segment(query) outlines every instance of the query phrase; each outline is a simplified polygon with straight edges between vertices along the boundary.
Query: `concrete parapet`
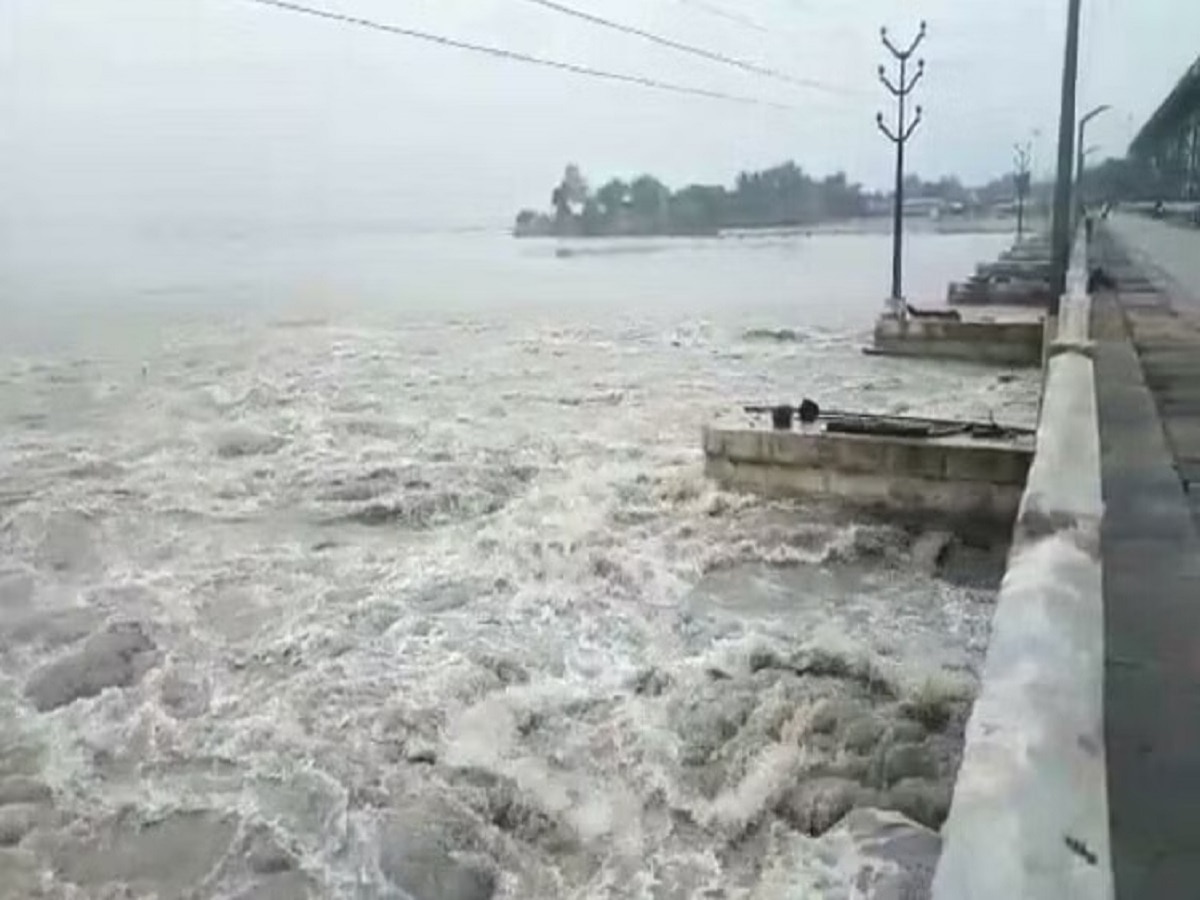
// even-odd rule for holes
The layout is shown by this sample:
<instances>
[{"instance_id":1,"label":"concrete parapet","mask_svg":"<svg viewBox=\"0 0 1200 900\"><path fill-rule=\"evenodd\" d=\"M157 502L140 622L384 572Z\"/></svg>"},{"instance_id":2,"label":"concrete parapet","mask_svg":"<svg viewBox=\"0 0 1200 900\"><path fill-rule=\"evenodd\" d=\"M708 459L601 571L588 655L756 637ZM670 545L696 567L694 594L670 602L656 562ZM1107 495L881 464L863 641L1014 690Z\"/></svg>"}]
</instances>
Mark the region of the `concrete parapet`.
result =
<instances>
[{"instance_id":1,"label":"concrete parapet","mask_svg":"<svg viewBox=\"0 0 1200 900\"><path fill-rule=\"evenodd\" d=\"M1060 352L1048 361L1036 453L1022 500L1008 569L998 599L980 692L967 727L965 748L950 814L943 830L944 847L933 885L933 900L1061 900L1110 900L1113 894L1105 760L1103 695L1104 623L1100 537L1102 506L1099 434L1093 362L1084 352ZM1058 325L1058 344L1063 348L1088 345L1089 302L1078 269L1081 257L1077 250L1069 290Z\"/></svg>"},{"instance_id":2,"label":"concrete parapet","mask_svg":"<svg viewBox=\"0 0 1200 900\"><path fill-rule=\"evenodd\" d=\"M875 326L873 352L878 354L954 359L1012 366L1038 366L1042 363L1043 327L1040 321L1010 322L980 321L961 321L917 318L901 319L886 315L880 317Z\"/></svg>"}]
</instances>

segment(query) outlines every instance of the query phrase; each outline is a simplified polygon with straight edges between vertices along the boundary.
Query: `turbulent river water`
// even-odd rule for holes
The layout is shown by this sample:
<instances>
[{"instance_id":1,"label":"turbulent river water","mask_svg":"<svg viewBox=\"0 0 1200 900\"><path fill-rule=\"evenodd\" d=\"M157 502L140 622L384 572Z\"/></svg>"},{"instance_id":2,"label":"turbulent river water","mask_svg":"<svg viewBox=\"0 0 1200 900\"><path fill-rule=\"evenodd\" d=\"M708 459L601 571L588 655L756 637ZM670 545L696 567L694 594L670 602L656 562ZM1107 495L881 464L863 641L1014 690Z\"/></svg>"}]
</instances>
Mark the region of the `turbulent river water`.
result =
<instances>
[{"instance_id":1,"label":"turbulent river water","mask_svg":"<svg viewBox=\"0 0 1200 900\"><path fill-rule=\"evenodd\" d=\"M636 898L862 896L861 847L826 830L850 806L883 806L936 821L957 759L957 739L987 639L996 551L954 549L949 537L862 520L817 504L773 503L718 492L702 478L699 427L734 404L812 398L828 406L1033 419L1036 377L985 368L887 360L861 355L887 276L887 236L828 235L580 244L569 248L490 235L366 237L329 242L155 238L123 262L97 257L63 269L25 258L4 273L7 332L0 339L0 897ZM1005 244L1003 235L914 236L908 255L913 297L929 297Z\"/></svg>"}]
</instances>

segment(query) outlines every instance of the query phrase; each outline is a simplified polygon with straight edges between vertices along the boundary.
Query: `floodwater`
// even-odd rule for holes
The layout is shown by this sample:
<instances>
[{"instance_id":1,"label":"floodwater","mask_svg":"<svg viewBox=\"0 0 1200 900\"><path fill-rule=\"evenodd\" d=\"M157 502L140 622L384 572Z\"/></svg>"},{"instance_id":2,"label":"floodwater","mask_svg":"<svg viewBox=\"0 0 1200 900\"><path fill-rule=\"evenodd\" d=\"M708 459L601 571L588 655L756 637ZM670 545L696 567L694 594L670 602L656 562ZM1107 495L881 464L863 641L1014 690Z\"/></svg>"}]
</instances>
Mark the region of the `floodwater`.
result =
<instances>
[{"instance_id":1,"label":"floodwater","mask_svg":"<svg viewBox=\"0 0 1200 900\"><path fill-rule=\"evenodd\" d=\"M702 478L698 438L704 420L735 405L812 398L830 407L972 415L1030 424L1037 376L959 365L893 361L861 355L887 283L890 243L885 235L779 235L696 241L520 242L494 235L143 235L123 247L72 246L65 260L23 249L4 261L0 372L0 897L405 898L420 900L861 896L861 851L827 829L847 805L943 806L994 598L995 553L956 547L952 537L863 521L818 504L772 503L718 492ZM1006 244L1004 235L913 236L907 257L911 295L922 304ZM932 691L949 712L920 715Z\"/></svg>"}]
</instances>

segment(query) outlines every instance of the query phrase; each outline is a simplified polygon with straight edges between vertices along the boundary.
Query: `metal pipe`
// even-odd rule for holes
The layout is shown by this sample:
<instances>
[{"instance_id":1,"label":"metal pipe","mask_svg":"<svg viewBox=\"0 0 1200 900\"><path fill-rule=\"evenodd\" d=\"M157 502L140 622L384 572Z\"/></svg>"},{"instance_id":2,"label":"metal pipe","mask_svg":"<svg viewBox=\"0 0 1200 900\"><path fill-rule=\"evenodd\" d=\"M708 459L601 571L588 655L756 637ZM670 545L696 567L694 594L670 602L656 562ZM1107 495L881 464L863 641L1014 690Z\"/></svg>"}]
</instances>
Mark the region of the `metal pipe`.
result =
<instances>
[{"instance_id":1,"label":"metal pipe","mask_svg":"<svg viewBox=\"0 0 1200 900\"><path fill-rule=\"evenodd\" d=\"M999 427L1009 432L1032 435L1036 433L1036 429L1025 426L1005 425L993 421L952 419L924 416L829 409L821 408L818 415L820 420L841 419L877 419L945 426L974 426ZM799 407L785 404L767 405L751 405L742 406L743 411L752 415L774 414L777 409L788 408L798 415Z\"/></svg>"},{"instance_id":2,"label":"metal pipe","mask_svg":"<svg viewBox=\"0 0 1200 900\"><path fill-rule=\"evenodd\" d=\"M1083 201L1082 183L1087 153L1084 148L1084 142L1086 127L1091 120L1112 108L1110 104L1102 104L1095 107L1079 119L1076 148L1077 156L1074 185L1075 201L1074 206L1081 217Z\"/></svg>"}]
</instances>

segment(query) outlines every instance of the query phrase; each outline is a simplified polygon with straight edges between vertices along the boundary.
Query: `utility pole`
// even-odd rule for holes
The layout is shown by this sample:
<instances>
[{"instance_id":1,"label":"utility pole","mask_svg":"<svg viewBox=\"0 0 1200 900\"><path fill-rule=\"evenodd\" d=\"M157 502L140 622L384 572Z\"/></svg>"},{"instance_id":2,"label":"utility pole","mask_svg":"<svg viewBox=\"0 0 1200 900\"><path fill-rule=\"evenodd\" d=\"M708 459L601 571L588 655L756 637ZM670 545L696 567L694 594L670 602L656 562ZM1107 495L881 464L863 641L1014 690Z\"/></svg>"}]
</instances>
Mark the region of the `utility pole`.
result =
<instances>
[{"instance_id":1,"label":"utility pole","mask_svg":"<svg viewBox=\"0 0 1200 900\"><path fill-rule=\"evenodd\" d=\"M894 315L902 318L904 311L902 283L902 242L904 187L904 161L905 145L921 121L922 107L916 105L915 116L910 123L907 119L906 100L924 74L924 59L919 60L916 72L908 78L908 61L926 36L926 23L922 21L917 35L905 49L898 48L890 39L886 28L881 28L881 41L899 64L899 79L895 84L890 80L883 65L879 66L878 73L880 81L897 100L897 123L894 131L885 124L882 112L877 113L877 127L896 147L896 163L893 226L892 286L889 304Z\"/></svg>"},{"instance_id":2,"label":"utility pole","mask_svg":"<svg viewBox=\"0 0 1200 900\"><path fill-rule=\"evenodd\" d=\"M1030 169L1032 152L1030 143L1026 142L1023 146L1019 144L1014 145L1014 181L1017 203L1017 242L1021 241L1024 234L1024 217L1025 199L1029 192L1031 181Z\"/></svg>"},{"instance_id":3,"label":"utility pole","mask_svg":"<svg viewBox=\"0 0 1200 900\"><path fill-rule=\"evenodd\" d=\"M1069 0L1062 80L1057 166L1052 231L1052 268L1050 312L1054 317L1058 315L1061 297L1065 290L1070 253L1071 235L1074 150L1079 31L1081 0Z\"/></svg>"}]
</instances>

